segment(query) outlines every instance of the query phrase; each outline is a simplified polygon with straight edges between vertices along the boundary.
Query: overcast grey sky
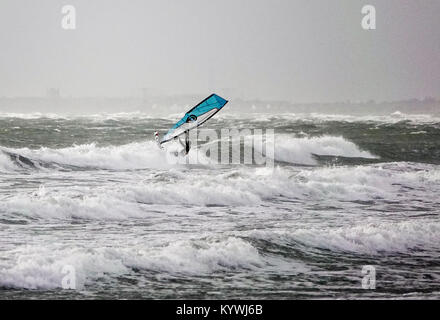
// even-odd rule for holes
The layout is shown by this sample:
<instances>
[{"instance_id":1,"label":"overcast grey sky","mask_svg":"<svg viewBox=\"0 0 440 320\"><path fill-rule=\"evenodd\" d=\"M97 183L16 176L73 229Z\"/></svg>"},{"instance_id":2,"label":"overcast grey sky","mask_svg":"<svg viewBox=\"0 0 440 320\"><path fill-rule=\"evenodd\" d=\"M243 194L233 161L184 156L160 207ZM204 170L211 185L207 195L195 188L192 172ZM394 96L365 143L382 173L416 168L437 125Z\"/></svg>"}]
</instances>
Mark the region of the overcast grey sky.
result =
<instances>
[{"instance_id":1,"label":"overcast grey sky","mask_svg":"<svg viewBox=\"0 0 440 320\"><path fill-rule=\"evenodd\" d=\"M44 95L47 87L59 87L64 95L83 96L121 96L134 94L139 88L148 87L170 93L208 93L226 88L234 88L250 97L266 99L286 99L296 102L315 102L370 99L385 100L440 96L440 1L436 0L340 0L177 0L173 1L125 0L0 0L0 96ZM366 31L361 28L361 7L366 4L374 4L377 11L377 30ZM68 31L61 29L61 7L67 4L76 6L77 29Z\"/></svg>"}]
</instances>

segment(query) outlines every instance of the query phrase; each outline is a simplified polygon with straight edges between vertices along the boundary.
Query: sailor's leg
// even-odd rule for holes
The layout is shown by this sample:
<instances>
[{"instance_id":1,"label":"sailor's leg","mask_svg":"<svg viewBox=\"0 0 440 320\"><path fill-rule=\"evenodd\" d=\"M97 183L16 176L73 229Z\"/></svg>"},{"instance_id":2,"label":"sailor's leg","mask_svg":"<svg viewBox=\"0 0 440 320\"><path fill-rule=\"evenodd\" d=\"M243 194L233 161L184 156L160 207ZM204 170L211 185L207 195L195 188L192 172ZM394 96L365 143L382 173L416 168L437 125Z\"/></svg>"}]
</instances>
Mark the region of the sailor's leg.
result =
<instances>
[{"instance_id":1,"label":"sailor's leg","mask_svg":"<svg viewBox=\"0 0 440 320\"><path fill-rule=\"evenodd\" d=\"M190 149L189 133L189 131L186 131L185 134L185 150L186 154L188 154Z\"/></svg>"}]
</instances>

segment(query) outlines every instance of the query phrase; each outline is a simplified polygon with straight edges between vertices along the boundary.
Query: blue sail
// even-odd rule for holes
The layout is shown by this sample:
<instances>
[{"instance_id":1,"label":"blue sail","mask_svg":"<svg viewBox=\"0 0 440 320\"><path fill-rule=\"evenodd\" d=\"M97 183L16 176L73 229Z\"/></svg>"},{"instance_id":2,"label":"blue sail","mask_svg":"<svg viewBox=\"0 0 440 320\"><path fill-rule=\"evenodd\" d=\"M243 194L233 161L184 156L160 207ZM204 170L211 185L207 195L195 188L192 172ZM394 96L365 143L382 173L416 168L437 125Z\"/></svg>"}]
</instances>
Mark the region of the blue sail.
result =
<instances>
[{"instance_id":1,"label":"blue sail","mask_svg":"<svg viewBox=\"0 0 440 320\"><path fill-rule=\"evenodd\" d=\"M219 96L215 94L212 94L194 107L186 113L184 117L173 126L164 136L160 142L160 144L164 143L171 140L176 137L194 128L199 126L205 122L219 111L222 109L222 108L228 101Z\"/></svg>"}]
</instances>

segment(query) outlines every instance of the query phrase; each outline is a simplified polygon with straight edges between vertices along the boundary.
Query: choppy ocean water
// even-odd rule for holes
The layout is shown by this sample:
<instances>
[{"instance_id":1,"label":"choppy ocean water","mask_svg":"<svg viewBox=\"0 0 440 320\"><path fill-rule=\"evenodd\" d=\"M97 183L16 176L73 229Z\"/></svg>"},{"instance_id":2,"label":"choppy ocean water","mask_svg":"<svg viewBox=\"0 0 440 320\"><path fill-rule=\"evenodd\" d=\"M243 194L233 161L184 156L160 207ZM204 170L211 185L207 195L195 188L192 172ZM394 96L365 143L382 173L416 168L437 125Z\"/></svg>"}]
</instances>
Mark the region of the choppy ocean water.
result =
<instances>
[{"instance_id":1,"label":"choppy ocean water","mask_svg":"<svg viewBox=\"0 0 440 320\"><path fill-rule=\"evenodd\" d=\"M243 115L223 113L205 125L211 128L269 128L275 130L275 168L251 165L199 165L169 164L152 139L154 129L164 132L179 116L157 118L135 113L75 117L35 114L0 114L0 298L203 298L436 298L440 298L440 119L430 115L348 116L269 114ZM362 289L362 268L367 265L375 266L377 287L372 290ZM62 288L64 266L74 267L77 289L68 290Z\"/></svg>"}]
</instances>

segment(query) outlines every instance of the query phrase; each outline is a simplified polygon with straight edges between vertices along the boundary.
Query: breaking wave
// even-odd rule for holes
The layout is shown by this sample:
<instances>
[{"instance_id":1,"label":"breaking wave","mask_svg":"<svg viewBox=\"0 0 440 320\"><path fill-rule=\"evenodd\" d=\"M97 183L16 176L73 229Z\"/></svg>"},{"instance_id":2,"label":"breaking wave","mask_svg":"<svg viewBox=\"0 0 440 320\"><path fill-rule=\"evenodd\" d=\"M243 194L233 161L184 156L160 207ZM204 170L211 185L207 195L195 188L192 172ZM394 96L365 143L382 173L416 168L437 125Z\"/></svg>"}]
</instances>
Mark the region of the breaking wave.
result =
<instances>
[{"instance_id":1,"label":"breaking wave","mask_svg":"<svg viewBox=\"0 0 440 320\"><path fill-rule=\"evenodd\" d=\"M330 156L335 156L356 158L377 159L378 157L367 151L360 150L358 146L352 142L347 140L340 136L339 137L331 136L311 137L297 138L286 135L280 135L275 137L275 160L298 164L315 165L317 162L313 155Z\"/></svg>"},{"instance_id":2,"label":"breaking wave","mask_svg":"<svg viewBox=\"0 0 440 320\"><path fill-rule=\"evenodd\" d=\"M159 150L155 142L151 141L145 141L116 146L98 146L94 143L81 145L58 149L54 149L45 147L38 149L20 148L22 149L0 148L0 171L7 171L25 168L56 168L73 169L77 168L90 169L102 169L123 170L153 168L169 168L173 166L172 158L167 158L170 154L178 150L177 146L171 144L165 152ZM268 144L267 148L274 148L275 160L298 164L314 165L318 163L313 155L324 155L373 159L378 158L367 151L360 150L354 143L346 140L342 137L327 136L306 138L297 138L286 135L277 135L274 145ZM203 155L196 152L190 152L190 158L199 157L199 161Z\"/></svg>"},{"instance_id":3,"label":"breaking wave","mask_svg":"<svg viewBox=\"0 0 440 320\"><path fill-rule=\"evenodd\" d=\"M192 275L209 274L213 272L242 269L254 269L265 265L265 261L251 244L239 238L231 237L221 240L212 239L200 240L182 240L155 246L148 246L146 242L140 242L133 246L120 247L115 249L102 247L92 249L83 247L71 248L53 245L49 247L34 245L19 248L8 253L14 258L8 265L2 265L0 261L0 287L11 287L33 289L50 289L62 287L63 279L66 275L66 270L73 270L75 274L75 281L78 290L82 288L93 280L120 275L129 275L135 272L160 272L172 275Z\"/></svg>"},{"instance_id":4,"label":"breaking wave","mask_svg":"<svg viewBox=\"0 0 440 320\"><path fill-rule=\"evenodd\" d=\"M170 242L149 242L145 239L120 243L115 249L99 243L90 248L84 244L72 247L55 243L42 245L36 244L19 247L7 252L10 258L7 262L0 262L0 287L9 288L44 289L53 289L62 287L63 279L66 275L66 266L75 272L75 283L78 290L99 280L104 281L117 277L131 276L135 274L153 275L158 272L162 278L171 277L204 276L219 272L252 270L254 272L286 269L289 273L304 272L306 268L301 262L302 254L310 255L324 253L326 249L335 252L377 256L383 254L410 253L414 255L419 250L423 254L424 250L440 251L440 223L422 220L413 221L368 223L351 226L316 228L301 228L277 231L265 230L233 231L221 238L209 238L174 240ZM282 255L285 249L290 251L289 258ZM300 252L299 256L292 256L292 252ZM267 244L262 246L261 239Z\"/></svg>"},{"instance_id":5,"label":"breaking wave","mask_svg":"<svg viewBox=\"0 0 440 320\"><path fill-rule=\"evenodd\" d=\"M418 251L429 250L440 251L440 223L429 220L420 219L413 221L387 222L369 222L367 218L364 223L358 223L354 225L314 228L303 228L299 227L290 231L251 231L246 233L247 238L262 239L280 245L294 246L301 243L309 248L324 249L334 251L355 253L356 254L377 255L383 253L415 253Z\"/></svg>"},{"instance_id":6,"label":"breaking wave","mask_svg":"<svg viewBox=\"0 0 440 320\"><path fill-rule=\"evenodd\" d=\"M79 185L61 189L51 185L41 185L38 190L14 193L1 199L0 208L2 215L10 217L16 215L26 217L46 219L68 219L73 218L100 219L124 219L128 217L143 218L156 215L143 206L177 205L214 206L257 206L274 201L319 201L326 198L332 205L347 202L371 201L370 205L391 202L399 202L400 194L411 196L414 201L402 204L400 209L417 204L417 199L422 199L428 204L436 205L435 193L440 192L440 170L438 166L417 166L416 170L406 171L410 164L394 163L395 164L345 167L331 167L310 169L270 168L250 168L242 167L226 172L214 172L208 173L194 169L190 172L184 168L167 171L154 170L137 174L127 172L126 180L122 175L117 183L95 181L96 186L83 186ZM75 173L78 179L90 179L85 172L83 177Z\"/></svg>"},{"instance_id":7,"label":"breaking wave","mask_svg":"<svg viewBox=\"0 0 440 320\"><path fill-rule=\"evenodd\" d=\"M39 149L20 148L22 149L0 148L0 170L9 170L13 168L22 168L27 166L41 168L45 166L57 168L65 166L72 168L73 167L96 169L107 169L122 170L133 169L156 168L167 168L165 155L158 150L156 143L149 141L144 142L134 143L118 146L98 146L94 143L74 146L60 149L53 149L44 147Z\"/></svg>"}]
</instances>

